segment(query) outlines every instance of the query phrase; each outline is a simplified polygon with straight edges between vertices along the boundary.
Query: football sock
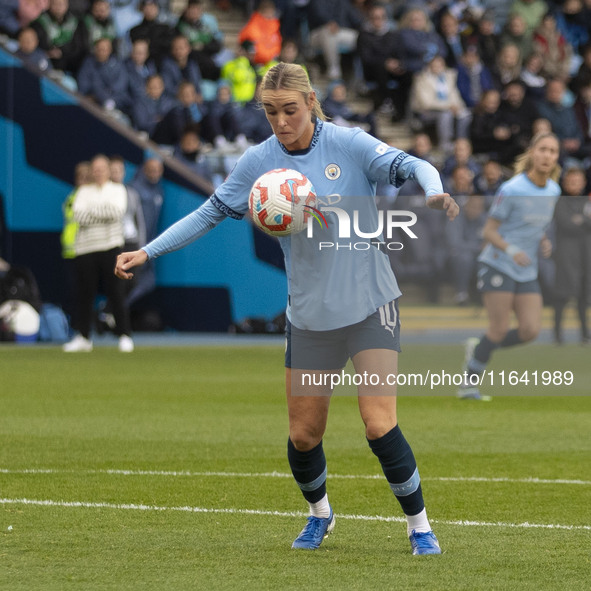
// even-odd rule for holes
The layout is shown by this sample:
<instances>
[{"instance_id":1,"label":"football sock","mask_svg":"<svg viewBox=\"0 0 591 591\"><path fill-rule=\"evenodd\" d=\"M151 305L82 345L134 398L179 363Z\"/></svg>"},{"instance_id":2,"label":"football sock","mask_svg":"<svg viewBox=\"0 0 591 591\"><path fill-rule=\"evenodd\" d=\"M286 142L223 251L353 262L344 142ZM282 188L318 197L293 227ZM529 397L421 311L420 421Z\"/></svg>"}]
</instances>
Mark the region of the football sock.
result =
<instances>
[{"instance_id":1,"label":"football sock","mask_svg":"<svg viewBox=\"0 0 591 591\"><path fill-rule=\"evenodd\" d=\"M421 512L415 515L407 515L407 532L410 537L413 530L417 532L424 532L433 531L428 520L427 515L426 509L423 509Z\"/></svg>"},{"instance_id":2,"label":"football sock","mask_svg":"<svg viewBox=\"0 0 591 591\"><path fill-rule=\"evenodd\" d=\"M371 450L378 458L385 476L393 492L406 515L416 515L425 509L419 475L413 452L397 424L393 429L378 439L368 441Z\"/></svg>"},{"instance_id":3,"label":"football sock","mask_svg":"<svg viewBox=\"0 0 591 591\"><path fill-rule=\"evenodd\" d=\"M500 345L493 342L485 335L484 335L474 350L473 358L469 360L467 367L468 374L480 374L485 368L494 350Z\"/></svg>"},{"instance_id":4,"label":"football sock","mask_svg":"<svg viewBox=\"0 0 591 591\"><path fill-rule=\"evenodd\" d=\"M324 518L330 518L330 506L328 500L328 496L326 493L323 498L319 501L315 503L309 503L310 509L310 514L315 517Z\"/></svg>"},{"instance_id":5,"label":"football sock","mask_svg":"<svg viewBox=\"0 0 591 591\"><path fill-rule=\"evenodd\" d=\"M292 473L305 498L311 505L319 502L326 497L326 484L327 468L326 461L322 445L322 441L314 448L308 451L303 452L297 450L290 439L288 439L288 459Z\"/></svg>"},{"instance_id":6,"label":"football sock","mask_svg":"<svg viewBox=\"0 0 591 591\"><path fill-rule=\"evenodd\" d=\"M517 329L513 329L508 332L502 342L498 346L503 348L517 345L523 343L523 342L519 336Z\"/></svg>"}]
</instances>

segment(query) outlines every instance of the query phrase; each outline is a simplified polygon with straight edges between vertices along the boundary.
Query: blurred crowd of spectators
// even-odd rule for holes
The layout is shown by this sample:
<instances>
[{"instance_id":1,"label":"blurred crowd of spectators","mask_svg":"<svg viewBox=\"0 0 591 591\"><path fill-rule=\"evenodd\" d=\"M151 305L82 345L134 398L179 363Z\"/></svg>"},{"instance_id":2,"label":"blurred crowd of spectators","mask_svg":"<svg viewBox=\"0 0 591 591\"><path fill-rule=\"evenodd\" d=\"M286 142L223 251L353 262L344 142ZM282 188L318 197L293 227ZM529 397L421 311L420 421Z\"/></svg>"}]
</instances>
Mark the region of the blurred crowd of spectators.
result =
<instances>
[{"instance_id":1,"label":"blurred crowd of spectators","mask_svg":"<svg viewBox=\"0 0 591 591\"><path fill-rule=\"evenodd\" d=\"M15 0L0 7L0 32L11 38L7 44L21 60L58 80L64 85L93 101L108 113L131 126L160 145L167 146L207 178L208 172L197 157L203 144L227 151L243 150L251 142L260 142L272 133L261 111L254 108L257 78L282 51L278 20L273 2L262 2L243 29L244 38L236 54L226 48L223 35L214 16L205 11L205 0L188 0L181 15L174 15L164 0ZM273 35L265 24L270 23L277 31ZM26 13L22 9L24 5L30 8Z\"/></svg>"},{"instance_id":2,"label":"blurred crowd of spectators","mask_svg":"<svg viewBox=\"0 0 591 591\"><path fill-rule=\"evenodd\" d=\"M468 301L474 280L474 259L481 246L479 233L496 189L509 175L514 158L523 151L534 133L550 129L560 138L562 168L583 171L583 195L590 191L591 133L591 0L383 0L186 0L179 14L167 0L5 0L0 8L0 32L10 38L16 56L34 67L53 74L178 157L198 174L216 183L215 172L204 152L240 154L249 144L264 141L272 132L257 101L257 82L276 61L297 62L308 68L327 115L338 125L359 126L378 137L384 121L403 122L415 134L411 152L434 163L441 170L445 188L465 206L457 223L444 226L438 212L420 212L426 239L409 243L398 258L397 275L428 283L432 301L438 298L437 277L453 276L458 304ZM379 187L382 203L410 210L422 208L418 187L408 181L397 194L392 187ZM244 21L236 51L230 51L216 17L210 11L214 5L222 14L237 9ZM372 109L361 113L351 102L359 96L371 101ZM541 269L542 281L553 272Z\"/></svg>"},{"instance_id":3,"label":"blurred crowd of spectators","mask_svg":"<svg viewBox=\"0 0 591 591\"><path fill-rule=\"evenodd\" d=\"M584 164L591 155L590 117L591 109L591 2L580 0L496 0L485 5L481 0L436 0L415 2L359 0L244 0L216 3L222 10L234 4L242 8L245 22L238 36L238 51L229 51L217 20L205 0L187 0L180 15L172 13L168 0L7 0L0 9L0 32L13 38L16 56L42 70L63 72L79 92L117 115L158 143L179 148L183 132L191 128L203 143L222 149L230 142L240 149L269 137L271 131L256 104L257 81L277 60L322 66L323 80L331 82L321 93L327 114L339 124L358 124L377 136L380 132L375 115L386 114L394 121L406 121L414 131L427 131L440 151L450 154L455 138L469 138L475 156L509 166L526 145L536 125L549 125L562 141L563 158ZM371 98L372 110L359 114L348 103L353 92Z\"/></svg>"}]
</instances>

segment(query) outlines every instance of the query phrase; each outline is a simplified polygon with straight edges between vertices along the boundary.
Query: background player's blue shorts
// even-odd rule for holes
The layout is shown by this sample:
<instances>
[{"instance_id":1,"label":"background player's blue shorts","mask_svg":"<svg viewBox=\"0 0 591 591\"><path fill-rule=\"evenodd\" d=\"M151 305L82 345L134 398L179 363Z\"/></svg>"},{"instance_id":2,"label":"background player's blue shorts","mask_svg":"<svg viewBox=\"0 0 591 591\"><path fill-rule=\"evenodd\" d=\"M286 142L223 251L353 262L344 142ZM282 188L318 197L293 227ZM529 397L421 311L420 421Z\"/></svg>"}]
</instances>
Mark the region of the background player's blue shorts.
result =
<instances>
[{"instance_id":1,"label":"background player's blue shorts","mask_svg":"<svg viewBox=\"0 0 591 591\"><path fill-rule=\"evenodd\" d=\"M510 292L515 294L534 293L541 293L541 289L537 279L523 282L517 281L508 275L484 263L480 263L477 274L477 287L480 292L488 292L495 291Z\"/></svg>"},{"instance_id":2,"label":"background player's blue shorts","mask_svg":"<svg viewBox=\"0 0 591 591\"><path fill-rule=\"evenodd\" d=\"M285 366L289 368L316 370L334 370L344 368L348 359L361 351L371 349L386 349L400 352L400 322L398 310L398 301L394 300L378 309L375 313L358 323L333 330L323 331L314 331L298 329L288 321L286 328L286 339Z\"/></svg>"}]
</instances>

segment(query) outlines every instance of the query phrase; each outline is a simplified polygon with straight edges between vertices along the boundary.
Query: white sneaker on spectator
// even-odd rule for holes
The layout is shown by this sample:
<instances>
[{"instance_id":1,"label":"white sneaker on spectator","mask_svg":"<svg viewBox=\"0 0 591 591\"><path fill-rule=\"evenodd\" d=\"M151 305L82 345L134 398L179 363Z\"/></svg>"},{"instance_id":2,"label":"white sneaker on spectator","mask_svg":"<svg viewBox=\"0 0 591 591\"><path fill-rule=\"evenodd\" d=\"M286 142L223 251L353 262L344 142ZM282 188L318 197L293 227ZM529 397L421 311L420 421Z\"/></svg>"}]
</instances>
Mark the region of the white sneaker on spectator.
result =
<instances>
[{"instance_id":1,"label":"white sneaker on spectator","mask_svg":"<svg viewBox=\"0 0 591 591\"><path fill-rule=\"evenodd\" d=\"M387 97L378 108L378 113L380 114L391 115L394 111L394 106L393 102L391 98Z\"/></svg>"},{"instance_id":2,"label":"white sneaker on spectator","mask_svg":"<svg viewBox=\"0 0 591 591\"><path fill-rule=\"evenodd\" d=\"M462 292L457 292L454 297L454 302L459 306L463 306L468 304L469 298L469 294L464 291L460 291Z\"/></svg>"},{"instance_id":3,"label":"white sneaker on spectator","mask_svg":"<svg viewBox=\"0 0 591 591\"><path fill-rule=\"evenodd\" d=\"M342 73L339 67L337 66L330 66L327 72L327 75L328 79L332 81L337 80L341 80L342 78Z\"/></svg>"},{"instance_id":4,"label":"white sneaker on spectator","mask_svg":"<svg viewBox=\"0 0 591 591\"><path fill-rule=\"evenodd\" d=\"M214 140L214 148L221 153L227 152L233 148L225 137L219 134Z\"/></svg>"},{"instance_id":5,"label":"white sneaker on spectator","mask_svg":"<svg viewBox=\"0 0 591 591\"><path fill-rule=\"evenodd\" d=\"M119 342L118 347L120 352L124 352L128 353L134 351L134 343L131 337L127 335L123 335L119 337Z\"/></svg>"},{"instance_id":6,"label":"white sneaker on spectator","mask_svg":"<svg viewBox=\"0 0 591 591\"><path fill-rule=\"evenodd\" d=\"M248 140L245 136L244 134L239 134L236 138L234 142L234 144L238 151L240 151L244 152L250 145L249 141Z\"/></svg>"},{"instance_id":7,"label":"white sneaker on spectator","mask_svg":"<svg viewBox=\"0 0 591 591\"><path fill-rule=\"evenodd\" d=\"M64 352L90 352L93 350L93 346L92 341L86 338L81 335L76 335L72 340L65 344L64 344L62 348Z\"/></svg>"}]
</instances>

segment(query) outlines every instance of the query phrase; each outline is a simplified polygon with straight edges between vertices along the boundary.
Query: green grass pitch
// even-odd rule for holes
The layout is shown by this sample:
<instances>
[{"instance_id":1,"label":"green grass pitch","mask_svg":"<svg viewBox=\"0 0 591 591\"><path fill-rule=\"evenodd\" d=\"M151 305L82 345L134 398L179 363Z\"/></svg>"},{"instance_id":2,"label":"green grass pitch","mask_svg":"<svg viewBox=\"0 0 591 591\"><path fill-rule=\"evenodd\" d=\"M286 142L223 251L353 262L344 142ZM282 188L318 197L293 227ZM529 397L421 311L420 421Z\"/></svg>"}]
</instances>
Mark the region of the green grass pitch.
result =
<instances>
[{"instance_id":1,"label":"green grass pitch","mask_svg":"<svg viewBox=\"0 0 591 591\"><path fill-rule=\"evenodd\" d=\"M13 591L242 589L253 590L325 589L344 590L420 589L441 590L590 589L591 581L591 414L589 349L577 346L533 345L496 354L490 369L573 371L572 387L538 387L522 384L494 392L490 404L456 400L453 386L436 390L440 396L414 396L420 389L404 388L399 399L399 423L417 455L428 512L445 553L434 557L412 557L400 511L367 445L354 396L334 397L325 442L329 470L328 493L338 518L335 531L317 552L291 551L290 543L304 525L306 506L290 475L286 457L287 419L283 392L282 347L201 347L141 348L129 356L102 347L89 354L64 355L58 348L2 347L0 353L0 589ZM462 359L461 346L408 346L400 357L400 372L457 371Z\"/></svg>"}]
</instances>

